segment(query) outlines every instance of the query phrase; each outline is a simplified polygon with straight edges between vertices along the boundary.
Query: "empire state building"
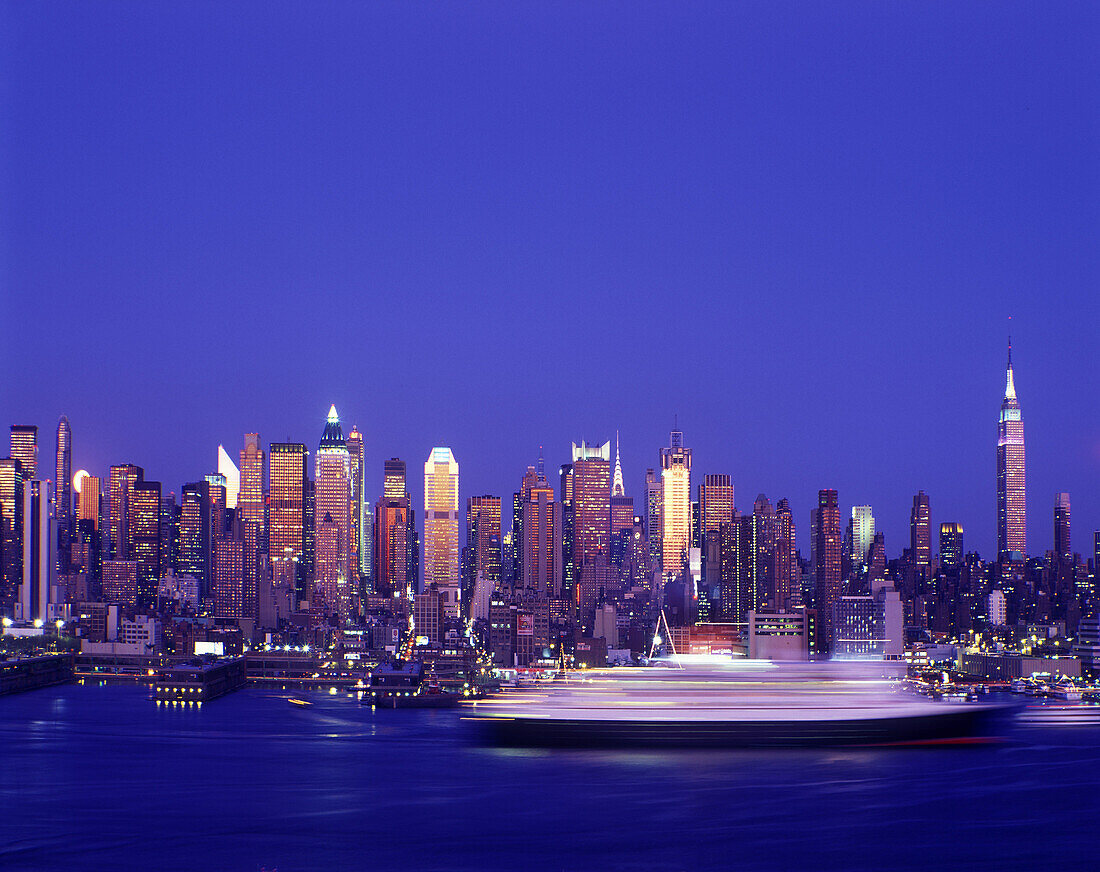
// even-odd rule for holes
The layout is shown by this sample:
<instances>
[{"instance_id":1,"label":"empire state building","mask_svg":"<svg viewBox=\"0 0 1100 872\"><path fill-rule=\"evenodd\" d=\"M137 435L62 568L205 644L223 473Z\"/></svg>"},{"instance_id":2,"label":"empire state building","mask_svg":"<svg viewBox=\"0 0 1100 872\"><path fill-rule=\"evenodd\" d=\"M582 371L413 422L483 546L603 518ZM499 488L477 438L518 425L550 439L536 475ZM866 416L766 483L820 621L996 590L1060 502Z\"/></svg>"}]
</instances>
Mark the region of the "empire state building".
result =
<instances>
[{"instance_id":1,"label":"empire state building","mask_svg":"<svg viewBox=\"0 0 1100 872\"><path fill-rule=\"evenodd\" d=\"M1003 561L1010 558L1010 552L1026 553L1025 456L1024 429L1020 407L1015 391L1010 338L1009 342L1005 393L1000 412L997 451L997 508L998 550L999 560Z\"/></svg>"}]
</instances>

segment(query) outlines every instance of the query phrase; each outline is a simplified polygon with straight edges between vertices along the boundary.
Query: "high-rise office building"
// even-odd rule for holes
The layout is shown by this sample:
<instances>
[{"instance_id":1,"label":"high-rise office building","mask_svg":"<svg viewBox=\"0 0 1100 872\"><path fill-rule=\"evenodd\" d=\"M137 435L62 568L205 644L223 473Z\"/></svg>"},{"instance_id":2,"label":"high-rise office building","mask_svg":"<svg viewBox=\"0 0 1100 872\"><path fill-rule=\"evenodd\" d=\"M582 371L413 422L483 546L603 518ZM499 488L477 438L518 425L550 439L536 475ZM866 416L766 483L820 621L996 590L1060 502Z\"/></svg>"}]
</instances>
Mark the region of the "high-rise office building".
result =
<instances>
[{"instance_id":1,"label":"high-rise office building","mask_svg":"<svg viewBox=\"0 0 1100 872\"><path fill-rule=\"evenodd\" d=\"M0 608L7 612L12 610L22 580L23 492L24 483L22 462L14 458L0 459Z\"/></svg>"},{"instance_id":2,"label":"high-rise office building","mask_svg":"<svg viewBox=\"0 0 1100 872\"><path fill-rule=\"evenodd\" d=\"M952 522L945 522L940 525L939 542L940 565L945 572L956 570L962 565L964 557L964 533L962 524Z\"/></svg>"},{"instance_id":3,"label":"high-rise office building","mask_svg":"<svg viewBox=\"0 0 1100 872\"><path fill-rule=\"evenodd\" d=\"M266 536L265 517L266 512L264 494L264 454L258 433L249 433L244 436L244 447L239 453L239 489L236 506L236 517L241 522L254 522L260 525L260 540L262 545Z\"/></svg>"},{"instance_id":4,"label":"high-rise office building","mask_svg":"<svg viewBox=\"0 0 1100 872\"><path fill-rule=\"evenodd\" d=\"M129 549L130 544L129 515L134 486L144 478L144 472L142 468L132 464L121 464L110 467L109 490L109 552L112 559L119 560L132 560Z\"/></svg>"},{"instance_id":5,"label":"high-rise office building","mask_svg":"<svg viewBox=\"0 0 1100 872\"><path fill-rule=\"evenodd\" d=\"M578 602L581 610L581 621L585 624L589 611L594 614L600 581L609 564L610 548L610 495L611 489L610 442L599 445L583 442L572 444L572 468L571 481L573 520L573 564L579 586ZM590 564L594 570L585 574L584 568Z\"/></svg>"},{"instance_id":6,"label":"high-rise office building","mask_svg":"<svg viewBox=\"0 0 1100 872\"><path fill-rule=\"evenodd\" d=\"M351 478L351 523L349 549L350 577L357 587L359 577L366 574L362 570L362 562L365 495L363 486L364 480L364 444L362 434L354 424L347 439L350 462Z\"/></svg>"},{"instance_id":7,"label":"high-rise office building","mask_svg":"<svg viewBox=\"0 0 1100 872\"><path fill-rule=\"evenodd\" d=\"M155 603L161 570L161 545L160 541L161 523L161 483L142 480L134 484L128 510L129 521L128 526L129 541L128 558L137 563L137 602L142 607L149 607Z\"/></svg>"},{"instance_id":8,"label":"high-rise office building","mask_svg":"<svg viewBox=\"0 0 1100 872\"><path fill-rule=\"evenodd\" d=\"M212 572L212 547L215 534L212 522L210 483L205 480L184 484L181 489L179 527L179 549L177 557L177 572L181 575L190 575L198 580L200 599L209 598Z\"/></svg>"},{"instance_id":9,"label":"high-rise office building","mask_svg":"<svg viewBox=\"0 0 1100 872\"><path fill-rule=\"evenodd\" d=\"M100 525L101 511L101 493L102 483L99 477L86 474L82 475L78 472L74 479L74 488L77 498L77 521L88 521L97 531Z\"/></svg>"},{"instance_id":10,"label":"high-rise office building","mask_svg":"<svg viewBox=\"0 0 1100 872\"><path fill-rule=\"evenodd\" d=\"M680 575L690 542L692 522L692 512L690 490L691 450L684 448L682 431L674 428L670 433L670 447L660 449L660 459L662 482L662 571L665 578Z\"/></svg>"},{"instance_id":11,"label":"high-rise office building","mask_svg":"<svg viewBox=\"0 0 1100 872\"><path fill-rule=\"evenodd\" d=\"M910 522L910 553L912 562L919 567L929 567L931 562L930 505L928 496L921 490L913 498Z\"/></svg>"},{"instance_id":12,"label":"high-rise office building","mask_svg":"<svg viewBox=\"0 0 1100 872\"><path fill-rule=\"evenodd\" d=\"M813 560L815 604L822 647L831 652L833 639L832 615L842 593L842 539L836 489L819 490L818 505L811 517L812 533L814 549Z\"/></svg>"},{"instance_id":13,"label":"high-rise office building","mask_svg":"<svg viewBox=\"0 0 1100 872\"><path fill-rule=\"evenodd\" d=\"M237 619L244 616L244 544L241 539L229 534L221 534L215 538L212 565L212 596L214 603L214 613L216 617Z\"/></svg>"},{"instance_id":14,"label":"high-rise office building","mask_svg":"<svg viewBox=\"0 0 1100 872\"><path fill-rule=\"evenodd\" d=\"M296 564L296 604L307 596L307 578L303 564L305 544L305 500L308 477L307 468L308 450L302 443L271 443L269 447L269 488L268 551L271 561Z\"/></svg>"},{"instance_id":15,"label":"high-rise office building","mask_svg":"<svg viewBox=\"0 0 1100 872\"><path fill-rule=\"evenodd\" d=\"M217 473L223 478L226 495L226 509L236 509L240 488L241 473L239 469L223 446L219 444L217 451Z\"/></svg>"},{"instance_id":16,"label":"high-rise office building","mask_svg":"<svg viewBox=\"0 0 1100 872\"><path fill-rule=\"evenodd\" d=\"M417 582L415 527L415 517L406 485L406 463L397 457L384 461L383 493L374 508L373 589L376 594L387 596L398 594L405 596L407 592L415 592Z\"/></svg>"},{"instance_id":17,"label":"high-rise office building","mask_svg":"<svg viewBox=\"0 0 1100 872\"><path fill-rule=\"evenodd\" d=\"M734 489L729 474L707 474L699 488L699 500L701 520L701 533L705 537L707 533L716 532L721 524L729 521L733 518L734 498Z\"/></svg>"},{"instance_id":18,"label":"high-rise office building","mask_svg":"<svg viewBox=\"0 0 1100 872\"><path fill-rule=\"evenodd\" d=\"M384 499L402 499L407 496L406 477L406 463L398 458L393 458L384 461L383 494Z\"/></svg>"},{"instance_id":19,"label":"high-rise office building","mask_svg":"<svg viewBox=\"0 0 1100 872\"><path fill-rule=\"evenodd\" d=\"M169 571L175 573L178 551L179 535L178 531L179 513L174 492L166 494L162 492L160 510L160 564L162 576Z\"/></svg>"},{"instance_id":20,"label":"high-rise office building","mask_svg":"<svg viewBox=\"0 0 1100 872\"><path fill-rule=\"evenodd\" d=\"M1056 494L1054 508L1054 553L1056 558L1065 562L1071 561L1073 555L1071 537L1071 514L1070 495L1064 492Z\"/></svg>"},{"instance_id":21,"label":"high-rise office building","mask_svg":"<svg viewBox=\"0 0 1100 872\"><path fill-rule=\"evenodd\" d=\"M10 425L10 456L22 464L23 481L28 482L37 479L37 468L38 450L37 433L38 429L36 425Z\"/></svg>"},{"instance_id":22,"label":"high-rise office building","mask_svg":"<svg viewBox=\"0 0 1100 872\"><path fill-rule=\"evenodd\" d=\"M473 566L475 577L479 575L485 578L495 585L500 581L501 571L501 498L495 495L470 496L467 501L467 546L473 549Z\"/></svg>"},{"instance_id":23,"label":"high-rise office building","mask_svg":"<svg viewBox=\"0 0 1100 872\"><path fill-rule=\"evenodd\" d=\"M797 553L795 524L788 498L781 498L776 505L775 526L776 524L777 576L776 586L777 594L776 611L783 611L792 607L792 603L801 574ZM800 596L796 601L801 602Z\"/></svg>"},{"instance_id":24,"label":"high-rise office building","mask_svg":"<svg viewBox=\"0 0 1100 872\"><path fill-rule=\"evenodd\" d=\"M517 582L517 587L551 597L559 597L561 554L556 553L555 544L561 534L557 529L560 513L560 503L555 503L553 488L543 474L539 474L536 469L529 466L522 482L522 541L514 544L522 553L522 577Z\"/></svg>"},{"instance_id":25,"label":"high-rise office building","mask_svg":"<svg viewBox=\"0 0 1100 872\"><path fill-rule=\"evenodd\" d=\"M743 516L734 509L732 520L719 525L718 531L720 555L719 578L719 615L724 622L744 623L753 607L754 595L752 583L752 516Z\"/></svg>"},{"instance_id":26,"label":"high-rise office building","mask_svg":"<svg viewBox=\"0 0 1100 872\"><path fill-rule=\"evenodd\" d=\"M612 483L612 496L625 496L625 487L622 473L619 440L619 434L616 430L616 444L614 468Z\"/></svg>"},{"instance_id":27,"label":"high-rise office building","mask_svg":"<svg viewBox=\"0 0 1100 872\"><path fill-rule=\"evenodd\" d=\"M851 512L851 549L849 557L854 568L858 568L866 564L868 553L874 538L875 530L875 522L872 506L853 506Z\"/></svg>"},{"instance_id":28,"label":"high-rise office building","mask_svg":"<svg viewBox=\"0 0 1100 872\"><path fill-rule=\"evenodd\" d=\"M1010 337L1009 341L1005 393L1000 412L997 451L997 502L998 560L1005 561L1014 552L1026 556L1026 485L1024 429L1021 410L1015 390Z\"/></svg>"},{"instance_id":29,"label":"high-rise office building","mask_svg":"<svg viewBox=\"0 0 1100 872\"><path fill-rule=\"evenodd\" d=\"M67 417L63 416L59 420L56 437L55 472L55 507L57 538L57 572L68 573L70 564L69 544L73 536L74 526L73 516L71 471L72 435L71 428Z\"/></svg>"},{"instance_id":30,"label":"high-rise office building","mask_svg":"<svg viewBox=\"0 0 1100 872\"><path fill-rule=\"evenodd\" d=\"M458 617L460 608L459 521L459 467L449 447L434 447L424 465L425 499L424 508L425 590L433 589L438 591L446 617Z\"/></svg>"},{"instance_id":31,"label":"high-rise office building","mask_svg":"<svg viewBox=\"0 0 1100 872\"><path fill-rule=\"evenodd\" d=\"M47 621L53 619L53 613L49 606L57 604L59 598L54 596L55 562L54 502L50 482L32 480L24 483L23 492L22 527L22 577L19 595L18 617L26 621L38 620Z\"/></svg>"},{"instance_id":32,"label":"high-rise office building","mask_svg":"<svg viewBox=\"0 0 1100 872\"><path fill-rule=\"evenodd\" d=\"M468 497L466 511L466 545L463 551L463 569L461 606L464 618L472 616L471 605L479 584L490 596L500 582L502 569L501 498L489 495Z\"/></svg>"},{"instance_id":33,"label":"high-rise office building","mask_svg":"<svg viewBox=\"0 0 1100 872\"><path fill-rule=\"evenodd\" d=\"M754 503L752 516L751 537L751 547L752 555L750 569L752 576L752 595L753 609L759 611L766 610L773 612L778 610L777 602L782 598L777 590L776 584L778 575L777 554L777 535L775 510L765 495L760 493Z\"/></svg>"},{"instance_id":34,"label":"high-rise office building","mask_svg":"<svg viewBox=\"0 0 1100 872\"><path fill-rule=\"evenodd\" d=\"M353 590L349 587L352 576L350 545L351 521L351 460L336 408L331 405L320 441L315 461L314 496L314 578L325 592L325 607L329 614L338 614L344 620L350 615ZM322 529L326 535L322 538Z\"/></svg>"},{"instance_id":35,"label":"high-rise office building","mask_svg":"<svg viewBox=\"0 0 1100 872\"><path fill-rule=\"evenodd\" d=\"M576 602L577 568L575 560L575 508L573 498L574 473L572 463L562 464L559 470L559 501L562 507L562 529L561 533L562 553L562 585L563 595Z\"/></svg>"},{"instance_id":36,"label":"high-rise office building","mask_svg":"<svg viewBox=\"0 0 1100 872\"><path fill-rule=\"evenodd\" d=\"M219 473L205 475L205 479L209 486L208 491L209 496L212 537L220 535L229 531L228 496L228 485L225 476ZM211 548L213 545L213 539L211 539Z\"/></svg>"},{"instance_id":37,"label":"high-rise office building","mask_svg":"<svg viewBox=\"0 0 1100 872\"><path fill-rule=\"evenodd\" d=\"M137 606L137 565L135 561L104 560L102 564L102 579L103 595L107 602L114 603L125 606L131 609Z\"/></svg>"},{"instance_id":38,"label":"high-rise office building","mask_svg":"<svg viewBox=\"0 0 1100 872\"><path fill-rule=\"evenodd\" d=\"M645 486L645 528L651 564L659 570L662 554L662 543L661 545L663 493L661 478L657 475L654 469L646 469Z\"/></svg>"},{"instance_id":39,"label":"high-rise office building","mask_svg":"<svg viewBox=\"0 0 1100 872\"><path fill-rule=\"evenodd\" d=\"M721 559L721 548L720 529L722 524L731 522L733 515L733 487L728 474L707 474L698 489L698 502L700 509L701 548L703 579L709 597L720 583Z\"/></svg>"},{"instance_id":40,"label":"high-rise office building","mask_svg":"<svg viewBox=\"0 0 1100 872\"><path fill-rule=\"evenodd\" d=\"M610 561L617 566L621 566L624 562L634 520L634 511L633 498L626 495L621 466L618 433L616 433L616 452L610 503Z\"/></svg>"}]
</instances>

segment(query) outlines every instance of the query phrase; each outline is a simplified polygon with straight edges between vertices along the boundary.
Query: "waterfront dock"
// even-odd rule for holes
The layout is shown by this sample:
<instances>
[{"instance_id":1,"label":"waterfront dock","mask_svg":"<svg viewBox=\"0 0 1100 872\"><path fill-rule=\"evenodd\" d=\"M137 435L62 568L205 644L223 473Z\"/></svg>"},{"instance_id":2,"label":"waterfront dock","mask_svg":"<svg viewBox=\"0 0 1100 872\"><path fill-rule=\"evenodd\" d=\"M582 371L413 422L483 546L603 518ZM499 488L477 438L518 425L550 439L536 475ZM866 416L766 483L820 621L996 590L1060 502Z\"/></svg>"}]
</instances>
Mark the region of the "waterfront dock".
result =
<instances>
[{"instance_id":1,"label":"waterfront dock","mask_svg":"<svg viewBox=\"0 0 1100 872\"><path fill-rule=\"evenodd\" d=\"M60 653L0 661L0 696L47 687L72 681L74 673L74 660L72 654Z\"/></svg>"},{"instance_id":2,"label":"waterfront dock","mask_svg":"<svg viewBox=\"0 0 1100 872\"><path fill-rule=\"evenodd\" d=\"M212 660L195 660L158 671L154 684L154 698L159 702L206 702L239 689L247 683L246 661L243 657Z\"/></svg>"}]
</instances>

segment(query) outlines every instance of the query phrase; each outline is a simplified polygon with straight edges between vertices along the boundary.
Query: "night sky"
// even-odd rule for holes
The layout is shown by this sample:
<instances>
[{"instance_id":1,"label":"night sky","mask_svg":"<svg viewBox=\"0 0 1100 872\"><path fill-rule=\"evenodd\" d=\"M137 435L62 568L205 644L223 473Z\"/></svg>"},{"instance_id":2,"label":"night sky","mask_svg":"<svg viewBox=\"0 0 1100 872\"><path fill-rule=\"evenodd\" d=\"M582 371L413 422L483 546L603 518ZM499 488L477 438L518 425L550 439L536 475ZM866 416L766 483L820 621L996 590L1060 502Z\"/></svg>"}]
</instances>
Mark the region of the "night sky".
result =
<instances>
[{"instance_id":1,"label":"night sky","mask_svg":"<svg viewBox=\"0 0 1100 872\"><path fill-rule=\"evenodd\" d=\"M992 557L995 543L995 442L1009 319L1027 438L1030 552L1050 548L1054 492L1072 493L1075 549L1091 553L1091 531L1100 527L1100 262L1100 7L1093 3L591 3L4 3L0 9L0 401L3 424L38 423L48 470L58 415L72 420L75 465L103 475L111 463L136 462L172 490L213 470L219 442L236 454L246 431L316 447L330 402L365 433L369 498L380 493L383 459L407 459L415 501L422 501L422 465L433 445L451 445L461 467L461 494L511 494L543 444L549 468L568 460L570 441L621 439L627 491L637 497L676 416L694 453L694 474L730 472L742 510L761 492L791 499L804 554L817 488L837 487L842 507L871 503L892 557L908 542L908 511L918 487L930 493L933 522L962 521L968 547Z\"/></svg>"}]
</instances>

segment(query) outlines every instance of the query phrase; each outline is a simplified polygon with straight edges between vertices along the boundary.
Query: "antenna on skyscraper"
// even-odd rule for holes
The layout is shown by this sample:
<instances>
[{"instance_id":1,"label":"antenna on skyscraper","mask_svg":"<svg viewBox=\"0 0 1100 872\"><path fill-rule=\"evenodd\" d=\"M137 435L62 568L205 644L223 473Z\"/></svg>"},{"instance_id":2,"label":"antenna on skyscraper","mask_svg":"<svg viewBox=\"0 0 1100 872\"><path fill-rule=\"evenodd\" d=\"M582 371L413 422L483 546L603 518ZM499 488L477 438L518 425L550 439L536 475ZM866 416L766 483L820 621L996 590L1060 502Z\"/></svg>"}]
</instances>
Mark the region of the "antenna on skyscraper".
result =
<instances>
[{"instance_id":1,"label":"antenna on skyscraper","mask_svg":"<svg viewBox=\"0 0 1100 872\"><path fill-rule=\"evenodd\" d=\"M543 447L544 446L540 445L539 450L539 454L537 472L540 477L544 477L544 468Z\"/></svg>"}]
</instances>

